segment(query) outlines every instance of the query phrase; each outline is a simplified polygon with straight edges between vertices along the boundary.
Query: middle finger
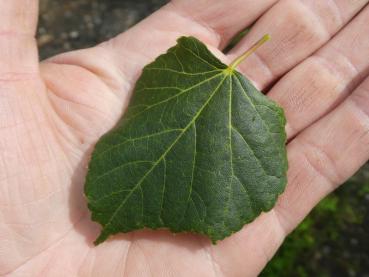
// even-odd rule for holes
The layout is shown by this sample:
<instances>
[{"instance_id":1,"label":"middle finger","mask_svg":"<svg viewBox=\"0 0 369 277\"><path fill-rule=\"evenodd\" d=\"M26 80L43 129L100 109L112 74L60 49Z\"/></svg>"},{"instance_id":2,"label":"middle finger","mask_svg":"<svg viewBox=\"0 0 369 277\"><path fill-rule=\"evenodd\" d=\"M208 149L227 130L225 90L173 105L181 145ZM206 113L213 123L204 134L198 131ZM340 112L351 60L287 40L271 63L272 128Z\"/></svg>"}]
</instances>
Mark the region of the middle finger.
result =
<instances>
[{"instance_id":1,"label":"middle finger","mask_svg":"<svg viewBox=\"0 0 369 277\"><path fill-rule=\"evenodd\" d=\"M227 56L231 60L238 56L263 34L269 33L273 39L265 45L241 64L238 68L249 77L255 83L258 88L262 89L277 79L328 41L334 34L351 20L369 1L365 0L350 1L344 0L281 0L275 5L255 23L250 32Z\"/></svg>"}]
</instances>

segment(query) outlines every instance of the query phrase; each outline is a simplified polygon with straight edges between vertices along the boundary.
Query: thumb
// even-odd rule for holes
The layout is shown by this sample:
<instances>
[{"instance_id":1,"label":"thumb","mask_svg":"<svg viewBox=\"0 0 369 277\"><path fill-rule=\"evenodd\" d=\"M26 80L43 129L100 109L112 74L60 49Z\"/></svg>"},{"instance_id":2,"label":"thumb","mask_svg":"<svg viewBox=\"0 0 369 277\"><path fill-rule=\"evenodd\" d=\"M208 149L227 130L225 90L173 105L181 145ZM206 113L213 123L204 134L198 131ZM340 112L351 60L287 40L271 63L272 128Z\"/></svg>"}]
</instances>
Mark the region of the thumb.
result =
<instances>
[{"instance_id":1,"label":"thumb","mask_svg":"<svg viewBox=\"0 0 369 277\"><path fill-rule=\"evenodd\" d=\"M23 77L23 75L38 73L38 61L37 46L35 36L38 14L38 0L0 0L0 76L0 82L9 81Z\"/></svg>"},{"instance_id":2,"label":"thumb","mask_svg":"<svg viewBox=\"0 0 369 277\"><path fill-rule=\"evenodd\" d=\"M18 124L30 115L31 108L29 107L39 102L35 93L41 90L33 88L40 88L38 52L35 36L38 16L38 0L0 0L0 130L9 127L9 124ZM5 135L0 133L3 139Z\"/></svg>"}]
</instances>

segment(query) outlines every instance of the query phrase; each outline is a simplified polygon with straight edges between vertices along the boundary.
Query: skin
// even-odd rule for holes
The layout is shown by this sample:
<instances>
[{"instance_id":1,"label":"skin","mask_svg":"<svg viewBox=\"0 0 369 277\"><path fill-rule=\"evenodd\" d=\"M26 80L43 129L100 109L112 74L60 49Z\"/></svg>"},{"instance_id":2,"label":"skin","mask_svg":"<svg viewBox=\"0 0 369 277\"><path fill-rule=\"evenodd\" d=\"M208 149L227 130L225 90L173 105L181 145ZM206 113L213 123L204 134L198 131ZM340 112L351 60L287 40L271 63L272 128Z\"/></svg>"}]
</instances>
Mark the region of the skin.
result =
<instances>
[{"instance_id":1,"label":"skin","mask_svg":"<svg viewBox=\"0 0 369 277\"><path fill-rule=\"evenodd\" d=\"M35 36L38 0L0 0L0 264L0 276L256 276L271 258L286 237L320 200L351 176L369 159L369 23L369 0L331 0L327 1L299 0L175 0L125 33L109 41L89 49L67 53L39 63ZM119 235L96 247L91 244L101 230L98 225L90 221L83 194L83 186L89 155L97 139L117 122L128 103L133 87L143 67L175 43L176 38L183 35L193 35L205 42L220 59L228 64L267 32L273 38L237 68L286 110L287 121L289 170L287 187L274 209L264 214L235 234L214 246L204 237L186 234L172 235L165 231L142 231ZM227 56L221 52L231 37L256 21L249 34Z\"/></svg>"}]
</instances>

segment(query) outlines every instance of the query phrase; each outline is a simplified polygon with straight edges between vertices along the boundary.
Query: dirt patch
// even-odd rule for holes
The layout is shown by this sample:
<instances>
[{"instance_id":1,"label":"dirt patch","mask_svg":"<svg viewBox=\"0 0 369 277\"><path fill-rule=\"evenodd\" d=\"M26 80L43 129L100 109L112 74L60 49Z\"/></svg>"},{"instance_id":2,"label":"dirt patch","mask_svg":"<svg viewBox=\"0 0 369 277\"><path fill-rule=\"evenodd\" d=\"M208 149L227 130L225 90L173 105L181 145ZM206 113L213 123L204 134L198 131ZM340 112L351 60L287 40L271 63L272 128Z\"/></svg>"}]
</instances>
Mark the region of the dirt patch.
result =
<instances>
[{"instance_id":1,"label":"dirt patch","mask_svg":"<svg viewBox=\"0 0 369 277\"><path fill-rule=\"evenodd\" d=\"M89 47L112 37L122 32L156 10L167 2L166 0L85 0L40 0L40 15L38 31L38 41L40 49L40 55L42 59L59 53L71 50Z\"/></svg>"}]
</instances>

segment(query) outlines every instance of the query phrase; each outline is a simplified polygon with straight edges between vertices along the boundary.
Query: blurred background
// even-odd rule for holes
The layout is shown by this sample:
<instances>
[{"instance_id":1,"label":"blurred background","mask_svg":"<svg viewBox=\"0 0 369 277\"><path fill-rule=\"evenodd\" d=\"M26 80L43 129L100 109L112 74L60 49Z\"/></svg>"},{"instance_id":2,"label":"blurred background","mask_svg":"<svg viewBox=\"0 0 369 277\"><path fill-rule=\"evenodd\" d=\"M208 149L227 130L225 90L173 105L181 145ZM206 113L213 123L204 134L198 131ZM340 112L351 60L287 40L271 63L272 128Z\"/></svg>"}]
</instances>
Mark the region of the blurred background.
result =
<instances>
[{"instance_id":1,"label":"blurred background","mask_svg":"<svg viewBox=\"0 0 369 277\"><path fill-rule=\"evenodd\" d=\"M369 165L367 164L351 179L334 193L320 203L289 237L261 275L262 276L352 276L369 277ZM38 42L42 59L49 57L58 53L92 46L120 33L168 2L164 0L41 0L40 24L38 30Z\"/></svg>"}]
</instances>

